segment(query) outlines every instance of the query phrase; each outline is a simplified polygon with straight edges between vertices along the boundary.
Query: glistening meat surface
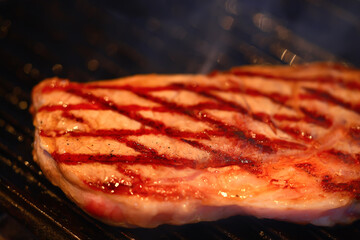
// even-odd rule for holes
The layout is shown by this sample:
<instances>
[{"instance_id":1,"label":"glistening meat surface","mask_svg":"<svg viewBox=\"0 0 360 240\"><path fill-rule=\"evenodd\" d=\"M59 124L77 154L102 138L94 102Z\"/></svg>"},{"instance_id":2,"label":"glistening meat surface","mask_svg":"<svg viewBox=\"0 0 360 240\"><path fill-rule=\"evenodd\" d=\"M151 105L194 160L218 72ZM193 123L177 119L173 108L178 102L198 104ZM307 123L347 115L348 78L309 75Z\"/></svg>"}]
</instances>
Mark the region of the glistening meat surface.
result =
<instances>
[{"instance_id":1,"label":"glistening meat surface","mask_svg":"<svg viewBox=\"0 0 360 240\"><path fill-rule=\"evenodd\" d=\"M227 72L204 75L140 75L109 81L103 81L81 84L58 78L48 79L37 85L33 91L33 106L34 124L36 128L34 150L34 157L49 180L61 188L69 198L92 216L110 224L128 227L155 227L161 224L181 224L218 219L238 214L326 226L338 223L349 223L360 217L360 71L334 64L319 63L292 67L278 66L249 66L234 68Z\"/></svg>"}]
</instances>

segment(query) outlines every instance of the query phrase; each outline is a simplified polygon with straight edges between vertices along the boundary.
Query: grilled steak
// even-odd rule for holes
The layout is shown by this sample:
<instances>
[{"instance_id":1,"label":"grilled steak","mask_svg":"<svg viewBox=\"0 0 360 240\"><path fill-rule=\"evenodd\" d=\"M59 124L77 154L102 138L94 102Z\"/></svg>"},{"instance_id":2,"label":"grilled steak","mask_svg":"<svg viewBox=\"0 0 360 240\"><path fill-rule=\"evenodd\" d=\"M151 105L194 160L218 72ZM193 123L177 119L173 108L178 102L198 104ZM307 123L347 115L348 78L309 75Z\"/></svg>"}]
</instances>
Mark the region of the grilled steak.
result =
<instances>
[{"instance_id":1,"label":"grilled steak","mask_svg":"<svg viewBox=\"0 0 360 240\"><path fill-rule=\"evenodd\" d=\"M257 217L328 226L339 223L349 223L357 219L360 213L360 71L334 64L319 63L292 67L280 66L249 66L234 68L227 72L204 75L142 75L109 81L102 81L82 84L56 78L48 79L37 85L33 91L33 108L35 132L34 157L47 177L87 213L110 224L128 227L155 227L161 224L181 224L214 220L238 214L253 215Z\"/></svg>"}]
</instances>

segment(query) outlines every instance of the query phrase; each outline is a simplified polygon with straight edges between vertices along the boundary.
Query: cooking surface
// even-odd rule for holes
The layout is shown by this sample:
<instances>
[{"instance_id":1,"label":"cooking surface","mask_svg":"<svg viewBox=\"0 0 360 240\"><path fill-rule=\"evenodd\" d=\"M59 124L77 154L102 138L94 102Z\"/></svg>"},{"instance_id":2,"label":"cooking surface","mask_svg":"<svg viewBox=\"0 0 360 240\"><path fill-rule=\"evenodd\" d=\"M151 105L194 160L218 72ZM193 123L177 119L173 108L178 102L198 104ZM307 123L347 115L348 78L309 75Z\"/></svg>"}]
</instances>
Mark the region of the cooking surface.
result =
<instances>
[{"instance_id":1,"label":"cooking surface","mask_svg":"<svg viewBox=\"0 0 360 240\"><path fill-rule=\"evenodd\" d=\"M76 81L87 81L112 78L141 73L206 73L215 69L225 70L233 66L256 63L271 64L290 64L313 61L337 61L360 68L360 30L360 1L331 1L315 0L286 2L278 0L253 2L228 0L207 1L182 1L172 6L163 1L139 1L135 3L121 4L117 1L111 1L105 4L100 1L10 1L2 0L0 6L0 209L8 213L41 238L60 239L149 239L257 239L360 239L360 221L351 225L328 228L299 225L270 220L260 220L250 217L239 216L215 222L194 224L182 226L164 226L154 229L126 229L107 226L89 217L68 200L61 191L48 182L32 159L33 126L29 111L30 93L33 86L44 78L55 76L66 77Z\"/></svg>"}]
</instances>

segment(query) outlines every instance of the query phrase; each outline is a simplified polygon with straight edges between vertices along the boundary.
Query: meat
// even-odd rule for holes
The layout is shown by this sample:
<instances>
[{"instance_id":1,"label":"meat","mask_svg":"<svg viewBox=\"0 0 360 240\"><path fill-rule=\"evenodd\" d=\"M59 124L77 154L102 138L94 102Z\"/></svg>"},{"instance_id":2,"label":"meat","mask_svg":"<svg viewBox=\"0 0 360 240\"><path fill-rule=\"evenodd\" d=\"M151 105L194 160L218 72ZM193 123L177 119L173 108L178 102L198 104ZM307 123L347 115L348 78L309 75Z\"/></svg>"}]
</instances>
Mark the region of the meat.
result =
<instances>
[{"instance_id":1,"label":"meat","mask_svg":"<svg viewBox=\"0 0 360 240\"><path fill-rule=\"evenodd\" d=\"M81 84L58 78L46 79L33 89L33 108L35 131L34 158L50 181L61 188L70 199L92 216L109 224L127 227L155 227L161 224L181 224L215 220L238 214L326 226L349 223L360 217L360 71L335 64L317 63L292 67L282 66L246 66L207 75L139 75L111 81L103 81Z\"/></svg>"}]
</instances>

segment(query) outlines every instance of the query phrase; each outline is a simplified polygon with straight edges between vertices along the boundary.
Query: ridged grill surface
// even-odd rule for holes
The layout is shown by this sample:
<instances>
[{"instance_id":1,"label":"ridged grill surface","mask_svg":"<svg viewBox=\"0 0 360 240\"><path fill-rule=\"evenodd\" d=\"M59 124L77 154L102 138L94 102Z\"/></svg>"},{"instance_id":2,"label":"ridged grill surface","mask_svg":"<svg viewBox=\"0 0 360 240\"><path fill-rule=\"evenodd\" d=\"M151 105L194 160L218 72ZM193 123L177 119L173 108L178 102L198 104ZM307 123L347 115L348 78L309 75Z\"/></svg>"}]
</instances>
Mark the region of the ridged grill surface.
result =
<instances>
[{"instance_id":1,"label":"ridged grill surface","mask_svg":"<svg viewBox=\"0 0 360 240\"><path fill-rule=\"evenodd\" d=\"M290 64L313 61L337 61L360 67L358 43L360 39L360 1L333 1L315 0L286 2L276 0L260 2L227 0L199 1L179 1L173 4L163 1L140 1L124 3L117 1L106 2L85 0L71 1L0 1L0 209L7 212L29 228L38 238L46 239L265 239L360 239L360 221L346 226L338 226L329 228L294 224L245 216L238 216L214 222L206 222L181 226L162 226L155 229L126 229L107 226L87 216L44 177L32 158L33 127L31 114L29 113L31 88L46 77L58 76L81 82L112 78L141 73L206 73L215 69L225 70L233 66L253 63L278 64Z\"/></svg>"}]
</instances>

